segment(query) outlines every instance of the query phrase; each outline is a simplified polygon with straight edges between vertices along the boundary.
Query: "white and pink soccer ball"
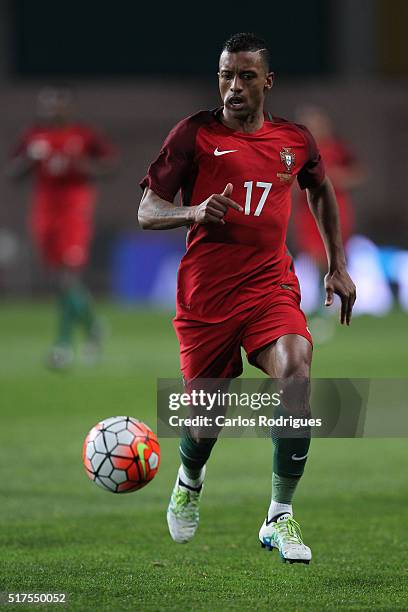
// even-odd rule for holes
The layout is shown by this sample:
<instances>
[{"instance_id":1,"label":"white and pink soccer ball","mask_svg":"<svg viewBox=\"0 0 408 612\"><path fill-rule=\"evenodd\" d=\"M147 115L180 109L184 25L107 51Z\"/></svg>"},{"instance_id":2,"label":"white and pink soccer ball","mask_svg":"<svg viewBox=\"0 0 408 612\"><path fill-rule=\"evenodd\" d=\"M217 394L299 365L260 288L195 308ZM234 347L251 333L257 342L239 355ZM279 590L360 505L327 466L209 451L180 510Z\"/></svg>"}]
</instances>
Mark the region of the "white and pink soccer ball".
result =
<instances>
[{"instance_id":1,"label":"white and pink soccer ball","mask_svg":"<svg viewBox=\"0 0 408 612\"><path fill-rule=\"evenodd\" d=\"M142 488L152 480L158 471L160 460L160 446L154 432L144 423L132 417L118 416L106 419L100 422L91 429L85 439L83 447L83 460L86 472L89 478L103 489L115 493L128 493Z\"/></svg>"}]
</instances>

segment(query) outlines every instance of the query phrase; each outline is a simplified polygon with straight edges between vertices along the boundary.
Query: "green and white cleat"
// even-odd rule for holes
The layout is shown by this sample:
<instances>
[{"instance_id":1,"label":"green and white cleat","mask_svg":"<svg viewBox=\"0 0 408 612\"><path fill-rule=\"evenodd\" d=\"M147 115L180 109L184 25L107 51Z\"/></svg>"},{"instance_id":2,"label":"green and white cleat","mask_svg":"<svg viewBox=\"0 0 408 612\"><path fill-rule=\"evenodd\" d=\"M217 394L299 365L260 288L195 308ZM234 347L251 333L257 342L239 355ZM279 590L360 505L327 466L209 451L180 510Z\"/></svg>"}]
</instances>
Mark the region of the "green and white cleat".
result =
<instances>
[{"instance_id":1,"label":"green and white cleat","mask_svg":"<svg viewBox=\"0 0 408 612\"><path fill-rule=\"evenodd\" d=\"M290 514L285 513L269 521L266 518L259 532L259 538L262 548L271 551L275 548L279 550L280 556L283 562L308 564L311 560L312 556L310 548L303 543L300 527Z\"/></svg>"},{"instance_id":2,"label":"green and white cleat","mask_svg":"<svg viewBox=\"0 0 408 612\"><path fill-rule=\"evenodd\" d=\"M170 534L174 541L180 543L185 543L192 539L197 529L199 522L199 504L202 492L203 485L196 489L185 484L181 479L179 470L177 478L171 497L167 512L167 521Z\"/></svg>"}]
</instances>

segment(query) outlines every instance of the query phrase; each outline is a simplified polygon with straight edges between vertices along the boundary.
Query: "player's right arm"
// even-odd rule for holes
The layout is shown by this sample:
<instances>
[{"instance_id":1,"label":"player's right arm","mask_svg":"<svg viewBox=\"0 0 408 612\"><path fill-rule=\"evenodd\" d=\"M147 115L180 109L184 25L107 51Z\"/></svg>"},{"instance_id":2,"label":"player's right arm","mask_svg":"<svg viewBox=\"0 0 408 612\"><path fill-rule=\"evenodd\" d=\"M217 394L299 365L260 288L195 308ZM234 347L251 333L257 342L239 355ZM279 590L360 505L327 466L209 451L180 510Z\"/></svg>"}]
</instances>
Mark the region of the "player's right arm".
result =
<instances>
[{"instance_id":1,"label":"player's right arm","mask_svg":"<svg viewBox=\"0 0 408 612\"><path fill-rule=\"evenodd\" d=\"M141 200L138 213L139 226L143 229L154 229L159 230L168 229L195 224L204 224L208 223L225 224L224 216L229 207L242 212L242 207L230 198L233 187L229 182L221 194L212 194L205 201L198 205L192 206L177 206L170 202L160 197L151 189L146 186Z\"/></svg>"},{"instance_id":2,"label":"player's right arm","mask_svg":"<svg viewBox=\"0 0 408 612\"><path fill-rule=\"evenodd\" d=\"M203 123L210 118L208 113L204 111L180 121L170 132L163 144L158 156L149 167L148 172L140 184L144 192L139 206L138 217L141 229L155 229L159 230L168 229L195 224L205 224L210 223L225 224L224 216L229 207L241 211L241 206L231 199L233 185L228 183L222 192L210 194L207 199L196 205L184 202L185 206L178 206L173 203L177 193L186 189L192 194L193 188L191 178L197 172L197 164L195 147L197 133Z\"/></svg>"}]
</instances>

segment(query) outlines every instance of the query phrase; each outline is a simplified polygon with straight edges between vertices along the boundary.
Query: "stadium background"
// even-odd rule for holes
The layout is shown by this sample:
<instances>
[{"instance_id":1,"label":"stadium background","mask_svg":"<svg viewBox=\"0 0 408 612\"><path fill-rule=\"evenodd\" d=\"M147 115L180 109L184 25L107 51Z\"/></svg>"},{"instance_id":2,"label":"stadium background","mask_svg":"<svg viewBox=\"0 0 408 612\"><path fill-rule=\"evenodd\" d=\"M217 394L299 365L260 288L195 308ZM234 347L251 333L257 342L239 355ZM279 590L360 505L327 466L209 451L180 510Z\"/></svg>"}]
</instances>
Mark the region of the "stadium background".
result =
<instances>
[{"instance_id":1,"label":"stadium background","mask_svg":"<svg viewBox=\"0 0 408 612\"><path fill-rule=\"evenodd\" d=\"M358 317L349 331L338 330L331 343L316 350L314 373L320 376L407 377L406 333L408 301L406 174L408 126L408 40L405 36L408 6L404 0L316 0L281 3L259 2L252 16L223 4L195 6L184 2L156 6L123 0L117 4L101 1L1 0L0 5L0 157L5 162L17 135L34 118L36 93L44 84L70 84L76 92L79 116L107 134L119 149L121 165L113 178L100 183L95 238L87 277L111 330L104 361L93 370L76 369L62 377L45 371L41 360L52 334L53 323L48 280L36 259L25 228L30 185L16 187L0 173L0 322L2 342L0 358L2 432L0 449L3 490L1 542L8 552L2 571L1 590L68 590L74 609L88 609L90 596L99 610L135 609L135 600L146 609L213 609L233 607L263 609L284 600L287 610L352 609L403 609L406 571L401 561L406 501L403 472L406 454L405 440L319 441L299 498L302 522L318 554L310 573L287 574L275 559L258 558L252 543L269 494L269 447L247 440L250 467L231 440L216 450L207 489L200 540L181 552L168 541L163 515L177 464L175 441L163 441L162 467L156 480L142 493L119 499L94 490L82 475L79 457L82 437L95 422L114 413L131 413L155 426L155 383L157 376L178 376L177 346L170 322L176 265L184 249L184 231L141 233L137 227L138 183L169 129L183 116L218 105L216 75L218 52L223 40L234 31L255 30L269 41L277 80L268 104L276 115L292 118L299 101L324 106L333 118L339 134L349 142L368 169L368 180L355 192L356 232L371 242L360 242L356 262L365 290L359 294L382 318ZM351 528L351 539L335 539L359 503L363 509ZM263 588L274 573L273 594ZM201 597L192 603L188 593L196 589Z\"/></svg>"},{"instance_id":2,"label":"stadium background","mask_svg":"<svg viewBox=\"0 0 408 612\"><path fill-rule=\"evenodd\" d=\"M88 279L95 290L131 301L173 302L174 270L183 247L183 229L158 235L141 235L137 227L138 181L145 173L147 164L156 155L165 134L180 118L200 109L218 106L216 82L217 51L226 33L243 28L242 19L217 6L217 19L210 9L200 15L200 36L188 16L188 4L178 3L179 14L176 20L169 4L157 20L149 7L122 1L120 10L111 10L110 3L101 3L96 14L94 2L61 4L45 0L35 3L19 0L2 3L2 53L0 107L1 154L4 161L16 137L33 119L38 88L49 83L68 83L75 87L79 116L109 134L121 154L121 165L114 179L101 184L96 233ZM368 180L355 192L356 230L379 245L406 249L405 171L408 112L406 101L407 43L400 25L407 11L406 4L397 0L388 6L386 2L327 2L315 1L273 10L269 3L259 4L259 15L266 17L265 35L272 50L272 64L278 78L268 104L277 116L293 117L297 103L322 105L333 118L338 132L352 147L368 169ZM2 202L0 210L0 284L6 294L38 293L45 285L24 228L29 186L22 190L6 180L3 172L0 179ZM245 18L245 27L256 29L260 17ZM154 260L148 268L137 264L145 255ZM383 269L391 278L393 271L386 257ZM406 285L408 279L390 279Z\"/></svg>"}]
</instances>

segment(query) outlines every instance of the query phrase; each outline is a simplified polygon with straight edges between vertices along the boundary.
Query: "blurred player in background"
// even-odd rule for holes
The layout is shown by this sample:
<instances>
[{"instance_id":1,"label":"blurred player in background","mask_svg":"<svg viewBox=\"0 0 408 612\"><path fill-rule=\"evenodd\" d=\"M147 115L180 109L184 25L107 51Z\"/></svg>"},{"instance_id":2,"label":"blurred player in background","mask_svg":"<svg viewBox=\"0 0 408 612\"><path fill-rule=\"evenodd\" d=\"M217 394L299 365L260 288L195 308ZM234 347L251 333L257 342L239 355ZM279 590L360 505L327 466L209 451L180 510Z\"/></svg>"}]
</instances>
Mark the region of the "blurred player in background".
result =
<instances>
[{"instance_id":1,"label":"blurred player in background","mask_svg":"<svg viewBox=\"0 0 408 612\"><path fill-rule=\"evenodd\" d=\"M179 268L175 325L180 345L182 373L187 387L198 378L233 378L242 374L241 346L246 350L248 361L272 378L279 378L284 390L285 409L292 399L287 387L302 380L301 390L290 408L297 414L309 414L308 382L312 355L312 341L300 303L299 285L286 244L292 185L295 179L307 194L327 250L328 272L325 278L326 302L332 304L334 292L341 297L341 323L349 324L355 297L355 287L347 272L338 219L336 199L314 139L306 128L272 116L264 110L265 95L272 89L274 79L265 42L252 34L233 35L225 44L219 60L219 89L223 105L217 109L199 112L185 119L173 128L141 184L144 191L139 210L141 228L162 230L182 226L188 226L187 249ZM293 518L292 499L307 460L310 437L274 438L274 455L271 503L259 534L262 547L277 548L285 561L308 563L311 558L310 548L303 543L299 525ZM167 519L171 537L178 542L186 542L194 536L199 520L199 505L206 465L215 441L186 430L180 442L181 464L168 508ZM172 204L180 189L183 207Z\"/></svg>"},{"instance_id":2,"label":"blurred player in background","mask_svg":"<svg viewBox=\"0 0 408 612\"><path fill-rule=\"evenodd\" d=\"M339 209L340 226L343 242L347 243L353 232L354 226L354 212L351 191L361 185L365 180L366 172L362 165L346 143L336 135L332 121L324 109L316 106L304 106L297 111L297 120L308 128L314 137L325 163L326 171L332 182ZM326 252L323 241L312 213L308 205L306 192L294 188L295 203L293 219L294 237L296 252L308 255L319 270L321 282L326 272ZM333 327L328 320L317 317L310 323L315 340L322 342L328 340L334 331ZM318 307L316 314L323 312L322 308Z\"/></svg>"},{"instance_id":3,"label":"blurred player in background","mask_svg":"<svg viewBox=\"0 0 408 612\"><path fill-rule=\"evenodd\" d=\"M47 364L53 369L63 369L72 364L74 358L73 343L74 328L81 326L85 333L84 357L90 361L95 359L100 352L102 336L101 326L95 314L91 298L80 277L88 259L93 229L93 218L96 195L92 180L110 173L114 165L114 156L111 144L88 126L76 122L73 118L73 93L67 88L45 88L38 96L38 121L22 135L15 148L8 170L12 177L19 178L31 173L35 179L29 225L35 245L44 264L53 271L53 278L57 292L58 325L56 338L47 358Z\"/></svg>"}]
</instances>

